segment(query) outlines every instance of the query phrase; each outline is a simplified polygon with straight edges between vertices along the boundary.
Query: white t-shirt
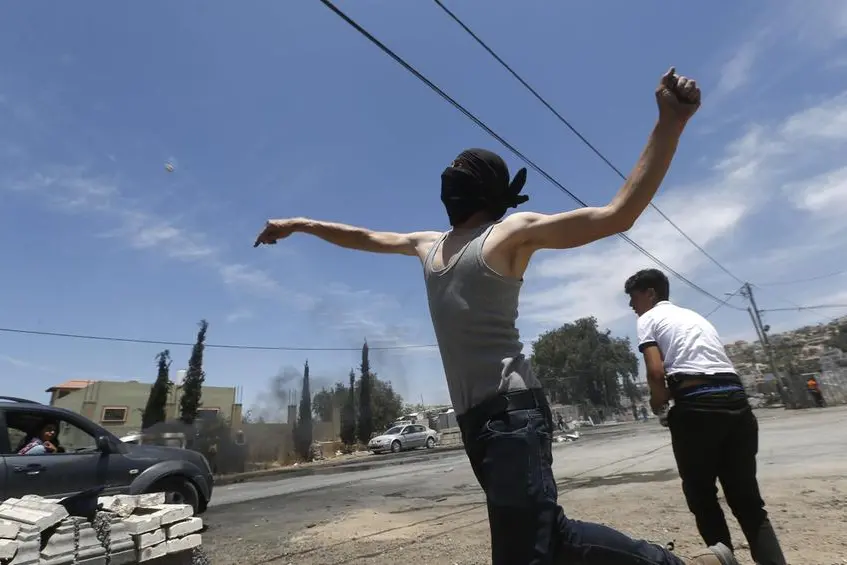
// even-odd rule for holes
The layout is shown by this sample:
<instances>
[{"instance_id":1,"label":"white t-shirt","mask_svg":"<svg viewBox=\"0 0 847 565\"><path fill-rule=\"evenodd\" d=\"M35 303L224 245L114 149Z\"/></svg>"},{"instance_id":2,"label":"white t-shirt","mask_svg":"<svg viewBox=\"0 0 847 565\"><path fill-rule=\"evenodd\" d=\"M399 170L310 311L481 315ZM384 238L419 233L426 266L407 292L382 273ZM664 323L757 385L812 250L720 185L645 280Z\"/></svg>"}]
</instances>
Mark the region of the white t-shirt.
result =
<instances>
[{"instance_id":1,"label":"white t-shirt","mask_svg":"<svg viewBox=\"0 0 847 565\"><path fill-rule=\"evenodd\" d=\"M663 355L666 375L681 374L692 374L713 375L719 373L735 373L735 369L714 326L706 319L694 311L674 305L668 301L660 301L650 310L638 318L637 331L639 351L650 345L657 345Z\"/></svg>"}]
</instances>

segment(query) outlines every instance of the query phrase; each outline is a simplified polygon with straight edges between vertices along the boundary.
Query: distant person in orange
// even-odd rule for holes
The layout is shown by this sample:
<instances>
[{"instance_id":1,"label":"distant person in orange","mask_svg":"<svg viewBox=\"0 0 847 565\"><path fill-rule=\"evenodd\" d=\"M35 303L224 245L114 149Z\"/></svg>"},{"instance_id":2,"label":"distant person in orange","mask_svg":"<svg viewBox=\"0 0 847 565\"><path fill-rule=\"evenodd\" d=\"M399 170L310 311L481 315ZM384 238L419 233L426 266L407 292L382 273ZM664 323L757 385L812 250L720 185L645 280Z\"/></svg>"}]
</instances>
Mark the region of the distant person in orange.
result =
<instances>
[{"instance_id":1,"label":"distant person in orange","mask_svg":"<svg viewBox=\"0 0 847 565\"><path fill-rule=\"evenodd\" d=\"M807 382L807 389L812 397L817 407L825 407L825 402L823 396L818 383L814 376L810 376Z\"/></svg>"}]
</instances>

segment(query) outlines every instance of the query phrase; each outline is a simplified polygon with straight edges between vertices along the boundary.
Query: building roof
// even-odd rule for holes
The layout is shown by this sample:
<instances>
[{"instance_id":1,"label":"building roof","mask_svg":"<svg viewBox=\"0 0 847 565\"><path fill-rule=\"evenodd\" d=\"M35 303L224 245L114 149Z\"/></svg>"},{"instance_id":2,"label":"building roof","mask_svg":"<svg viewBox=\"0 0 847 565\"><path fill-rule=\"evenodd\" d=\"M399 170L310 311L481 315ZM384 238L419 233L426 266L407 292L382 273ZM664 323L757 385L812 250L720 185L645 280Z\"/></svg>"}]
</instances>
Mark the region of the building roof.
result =
<instances>
[{"instance_id":1,"label":"building roof","mask_svg":"<svg viewBox=\"0 0 847 565\"><path fill-rule=\"evenodd\" d=\"M45 392L52 392L56 390L76 390L83 389L96 381L90 380L69 380L60 384L49 387Z\"/></svg>"}]
</instances>

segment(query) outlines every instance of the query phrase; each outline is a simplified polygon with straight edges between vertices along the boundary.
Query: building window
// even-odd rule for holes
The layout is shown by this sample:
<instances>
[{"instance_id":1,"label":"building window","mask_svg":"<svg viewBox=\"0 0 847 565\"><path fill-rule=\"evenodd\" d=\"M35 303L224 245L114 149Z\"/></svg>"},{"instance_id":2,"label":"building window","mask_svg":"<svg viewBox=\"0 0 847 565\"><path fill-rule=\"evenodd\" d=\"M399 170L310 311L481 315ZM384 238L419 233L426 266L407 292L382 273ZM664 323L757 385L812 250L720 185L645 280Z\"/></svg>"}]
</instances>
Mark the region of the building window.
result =
<instances>
[{"instance_id":1,"label":"building window","mask_svg":"<svg viewBox=\"0 0 847 565\"><path fill-rule=\"evenodd\" d=\"M105 424L122 424L126 422L127 418L127 407L104 407L102 411L101 422Z\"/></svg>"},{"instance_id":2,"label":"building window","mask_svg":"<svg viewBox=\"0 0 847 565\"><path fill-rule=\"evenodd\" d=\"M198 418L202 419L206 418L207 419L212 419L217 417L220 413L220 409L215 407L209 407L205 408L200 408L197 414Z\"/></svg>"}]
</instances>

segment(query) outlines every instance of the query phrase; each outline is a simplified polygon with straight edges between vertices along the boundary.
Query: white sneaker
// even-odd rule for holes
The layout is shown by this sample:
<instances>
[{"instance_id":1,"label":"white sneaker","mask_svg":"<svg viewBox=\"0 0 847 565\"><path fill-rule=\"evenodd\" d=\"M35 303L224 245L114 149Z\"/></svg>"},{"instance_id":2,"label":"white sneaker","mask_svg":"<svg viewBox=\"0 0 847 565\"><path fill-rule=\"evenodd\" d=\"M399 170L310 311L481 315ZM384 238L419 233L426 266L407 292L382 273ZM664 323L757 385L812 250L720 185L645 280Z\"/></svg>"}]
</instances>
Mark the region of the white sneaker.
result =
<instances>
[{"instance_id":1,"label":"white sneaker","mask_svg":"<svg viewBox=\"0 0 847 565\"><path fill-rule=\"evenodd\" d=\"M725 544L719 543L706 549L702 552L685 561L686 565L739 565L732 552Z\"/></svg>"}]
</instances>

